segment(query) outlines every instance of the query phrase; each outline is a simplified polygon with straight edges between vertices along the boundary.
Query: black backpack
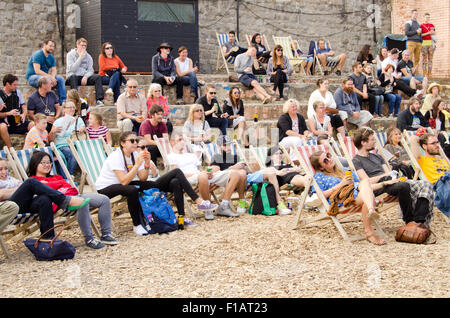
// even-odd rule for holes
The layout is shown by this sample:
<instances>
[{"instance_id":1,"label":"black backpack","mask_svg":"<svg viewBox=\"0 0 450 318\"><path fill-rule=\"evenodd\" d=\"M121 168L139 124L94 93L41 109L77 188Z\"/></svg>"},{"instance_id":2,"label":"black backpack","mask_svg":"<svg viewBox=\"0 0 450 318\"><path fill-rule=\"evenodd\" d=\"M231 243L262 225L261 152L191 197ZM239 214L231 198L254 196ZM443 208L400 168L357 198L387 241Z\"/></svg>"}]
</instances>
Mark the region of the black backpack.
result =
<instances>
[{"instance_id":1,"label":"black backpack","mask_svg":"<svg viewBox=\"0 0 450 318\"><path fill-rule=\"evenodd\" d=\"M255 215L255 214L274 215L276 214L277 200L274 186L270 183L263 182L265 183L252 184L253 198L249 209L249 213Z\"/></svg>"}]
</instances>

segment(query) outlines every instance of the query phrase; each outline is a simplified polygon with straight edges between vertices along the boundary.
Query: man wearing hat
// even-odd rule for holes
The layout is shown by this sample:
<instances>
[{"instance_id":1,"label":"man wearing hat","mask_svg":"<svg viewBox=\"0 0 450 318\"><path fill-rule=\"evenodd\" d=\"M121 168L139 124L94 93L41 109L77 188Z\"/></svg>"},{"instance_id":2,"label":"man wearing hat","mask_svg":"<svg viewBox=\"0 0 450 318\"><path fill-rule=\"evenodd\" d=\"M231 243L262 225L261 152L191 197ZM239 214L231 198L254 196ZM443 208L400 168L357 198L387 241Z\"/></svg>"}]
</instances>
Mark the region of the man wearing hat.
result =
<instances>
[{"instance_id":1,"label":"man wearing hat","mask_svg":"<svg viewBox=\"0 0 450 318\"><path fill-rule=\"evenodd\" d=\"M431 110L432 106L436 99L440 98L440 93L442 89L441 85L435 82L434 82L428 86L427 94L424 99L422 107L420 110L423 115L425 115L427 111Z\"/></svg>"},{"instance_id":2,"label":"man wearing hat","mask_svg":"<svg viewBox=\"0 0 450 318\"><path fill-rule=\"evenodd\" d=\"M157 49L158 53L152 57L152 83L159 83L162 87L165 85L171 86L176 85L177 104L179 105L184 104L182 99L183 97L183 85L181 80L177 77L174 59L170 54L172 47L167 43L163 41Z\"/></svg>"}]
</instances>

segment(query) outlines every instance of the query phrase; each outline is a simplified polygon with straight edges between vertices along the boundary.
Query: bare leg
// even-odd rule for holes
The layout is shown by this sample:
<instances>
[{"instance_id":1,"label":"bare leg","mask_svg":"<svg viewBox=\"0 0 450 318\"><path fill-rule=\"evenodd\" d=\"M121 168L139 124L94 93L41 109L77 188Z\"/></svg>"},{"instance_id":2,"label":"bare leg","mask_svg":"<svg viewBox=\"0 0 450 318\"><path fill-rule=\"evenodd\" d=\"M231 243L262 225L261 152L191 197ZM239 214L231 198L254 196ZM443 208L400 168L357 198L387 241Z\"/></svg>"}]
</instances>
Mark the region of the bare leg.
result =
<instances>
[{"instance_id":1,"label":"bare leg","mask_svg":"<svg viewBox=\"0 0 450 318\"><path fill-rule=\"evenodd\" d=\"M238 170L239 174L239 178L240 178L239 182L237 186L237 190L239 197L239 199L244 199L244 194L246 187L247 179L246 175L246 171L242 169L243 170Z\"/></svg>"},{"instance_id":2,"label":"bare leg","mask_svg":"<svg viewBox=\"0 0 450 318\"><path fill-rule=\"evenodd\" d=\"M344 64L346 60L346 56L345 54L341 54L339 57L339 63L337 68L338 70L342 70Z\"/></svg>"},{"instance_id":3,"label":"bare leg","mask_svg":"<svg viewBox=\"0 0 450 318\"><path fill-rule=\"evenodd\" d=\"M337 128L338 134L339 132L344 139L345 137L345 126L340 126L342 127Z\"/></svg>"},{"instance_id":4,"label":"bare leg","mask_svg":"<svg viewBox=\"0 0 450 318\"><path fill-rule=\"evenodd\" d=\"M204 172L200 172L198 178L198 186L200 194L203 200L210 200L210 195L208 178L207 173L203 171Z\"/></svg>"},{"instance_id":5,"label":"bare leg","mask_svg":"<svg viewBox=\"0 0 450 318\"><path fill-rule=\"evenodd\" d=\"M303 176L299 175L297 175L291 180L291 184L298 187L302 187L306 185L307 181L307 178Z\"/></svg>"},{"instance_id":6,"label":"bare leg","mask_svg":"<svg viewBox=\"0 0 450 318\"><path fill-rule=\"evenodd\" d=\"M5 123L1 123L0 126L0 136L3 140L5 144L8 148L12 147L11 140L10 142L10 137L8 131L7 125Z\"/></svg>"},{"instance_id":7,"label":"bare leg","mask_svg":"<svg viewBox=\"0 0 450 318\"><path fill-rule=\"evenodd\" d=\"M323 54L318 54L317 57L318 57L321 64L322 64L323 70L323 71L327 71L326 60L326 56Z\"/></svg>"},{"instance_id":8,"label":"bare leg","mask_svg":"<svg viewBox=\"0 0 450 318\"><path fill-rule=\"evenodd\" d=\"M223 200L225 200L229 201L231 198L232 194L235 190L237 187L240 180L240 175L238 171L234 170L232 170L230 174L230 177L228 182L226 186L224 191Z\"/></svg>"},{"instance_id":9,"label":"bare leg","mask_svg":"<svg viewBox=\"0 0 450 318\"><path fill-rule=\"evenodd\" d=\"M274 186L277 202L278 203L282 201L281 198L281 196L279 194L279 186L278 181L276 177L276 172L275 168L268 168L264 169L264 179L268 181Z\"/></svg>"}]
</instances>

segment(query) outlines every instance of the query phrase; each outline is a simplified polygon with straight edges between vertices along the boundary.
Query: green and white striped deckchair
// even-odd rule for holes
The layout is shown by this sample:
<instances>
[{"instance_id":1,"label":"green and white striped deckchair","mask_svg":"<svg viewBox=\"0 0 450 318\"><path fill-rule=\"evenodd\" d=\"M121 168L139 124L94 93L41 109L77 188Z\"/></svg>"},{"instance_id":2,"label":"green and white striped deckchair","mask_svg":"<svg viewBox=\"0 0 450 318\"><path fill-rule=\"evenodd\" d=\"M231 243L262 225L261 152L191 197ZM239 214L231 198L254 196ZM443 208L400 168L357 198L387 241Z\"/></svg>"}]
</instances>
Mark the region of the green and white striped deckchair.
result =
<instances>
[{"instance_id":1,"label":"green and white striped deckchair","mask_svg":"<svg viewBox=\"0 0 450 318\"><path fill-rule=\"evenodd\" d=\"M95 183L99 176L103 165L107 157L108 148L105 147L106 143L101 136L99 139L81 140L72 140L68 138L66 139L69 146L73 153L82 172L79 189L79 193L83 193L86 182L89 186L91 192L97 193ZM120 194L110 199L111 205L111 212L113 218L119 215L119 211L123 211L123 209L127 203ZM90 212L93 213L97 212L97 209Z\"/></svg>"},{"instance_id":2,"label":"green and white striped deckchair","mask_svg":"<svg viewBox=\"0 0 450 318\"><path fill-rule=\"evenodd\" d=\"M253 147L251 144L249 148L250 149L250 153L256 160L258 164L260 169L262 169L266 168L266 165L268 148L267 146L259 147Z\"/></svg>"}]
</instances>

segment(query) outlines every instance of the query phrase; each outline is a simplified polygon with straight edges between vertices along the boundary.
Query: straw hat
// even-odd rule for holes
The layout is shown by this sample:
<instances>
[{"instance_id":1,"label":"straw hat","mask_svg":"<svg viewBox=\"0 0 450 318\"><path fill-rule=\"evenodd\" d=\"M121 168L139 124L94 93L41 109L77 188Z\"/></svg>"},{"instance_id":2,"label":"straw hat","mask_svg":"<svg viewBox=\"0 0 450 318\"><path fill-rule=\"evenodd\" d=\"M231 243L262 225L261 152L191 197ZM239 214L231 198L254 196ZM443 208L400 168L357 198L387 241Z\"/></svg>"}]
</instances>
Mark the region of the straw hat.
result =
<instances>
[{"instance_id":1,"label":"straw hat","mask_svg":"<svg viewBox=\"0 0 450 318\"><path fill-rule=\"evenodd\" d=\"M431 83L433 84L430 84L427 90L427 94L428 93L430 94L433 87L438 87L439 91L439 93L440 93L442 89L441 85L435 82Z\"/></svg>"}]
</instances>

